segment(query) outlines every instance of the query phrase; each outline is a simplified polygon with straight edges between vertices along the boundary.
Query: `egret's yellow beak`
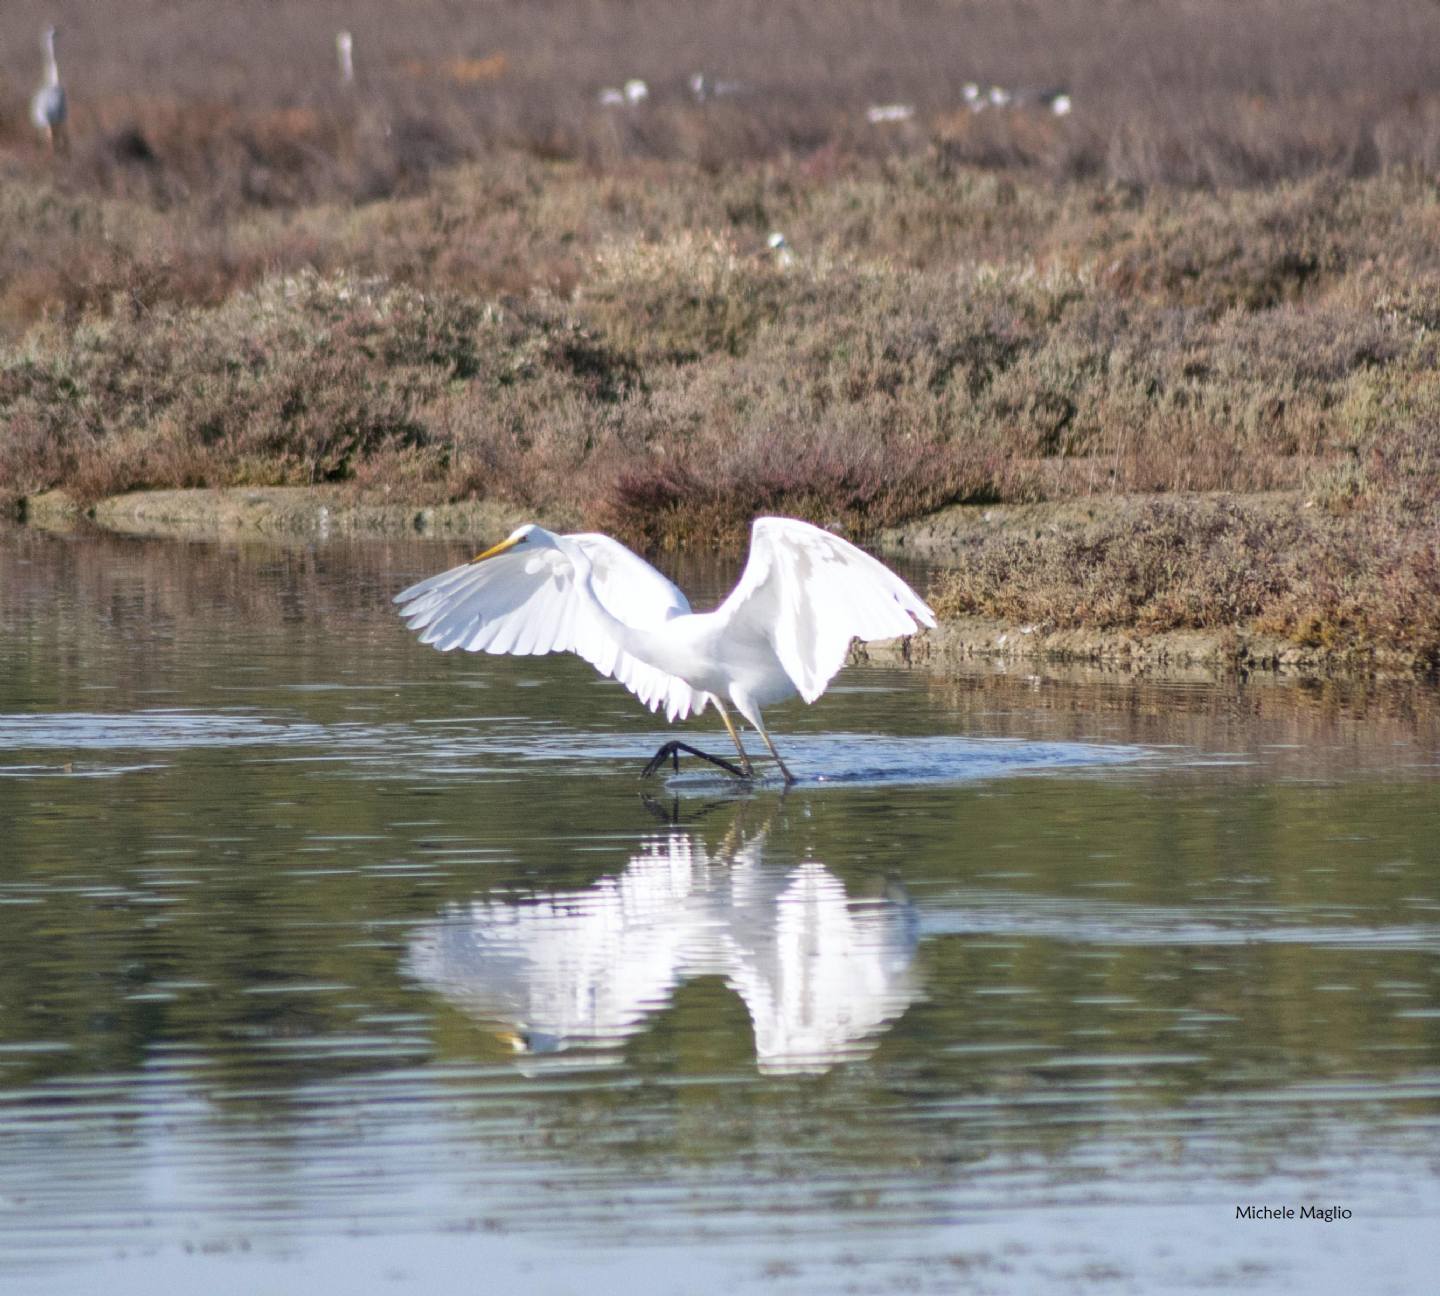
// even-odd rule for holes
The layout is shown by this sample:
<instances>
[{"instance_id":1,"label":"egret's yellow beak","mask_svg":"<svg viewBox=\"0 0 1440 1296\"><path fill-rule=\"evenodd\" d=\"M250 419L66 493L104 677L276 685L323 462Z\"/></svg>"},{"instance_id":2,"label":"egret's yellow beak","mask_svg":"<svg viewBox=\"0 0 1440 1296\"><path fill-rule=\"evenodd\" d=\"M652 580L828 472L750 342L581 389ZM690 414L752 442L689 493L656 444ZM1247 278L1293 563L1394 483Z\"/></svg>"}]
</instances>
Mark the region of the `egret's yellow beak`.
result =
<instances>
[{"instance_id":1,"label":"egret's yellow beak","mask_svg":"<svg viewBox=\"0 0 1440 1296\"><path fill-rule=\"evenodd\" d=\"M481 553L471 560L472 563L477 563L502 553L510 549L520 542L520 538L512 536Z\"/></svg>"}]
</instances>

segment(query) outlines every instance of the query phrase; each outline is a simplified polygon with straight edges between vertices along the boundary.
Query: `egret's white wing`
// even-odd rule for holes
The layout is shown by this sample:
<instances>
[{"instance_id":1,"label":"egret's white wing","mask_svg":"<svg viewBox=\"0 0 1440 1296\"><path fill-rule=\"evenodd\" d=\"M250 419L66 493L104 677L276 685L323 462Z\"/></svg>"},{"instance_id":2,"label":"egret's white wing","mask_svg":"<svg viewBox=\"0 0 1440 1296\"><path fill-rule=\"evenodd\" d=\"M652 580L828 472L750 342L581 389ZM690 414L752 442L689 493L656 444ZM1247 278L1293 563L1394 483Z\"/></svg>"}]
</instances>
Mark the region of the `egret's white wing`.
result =
<instances>
[{"instance_id":1,"label":"egret's white wing","mask_svg":"<svg viewBox=\"0 0 1440 1296\"><path fill-rule=\"evenodd\" d=\"M916 625L935 626L934 614L913 590L877 560L830 532L793 519L759 518L753 524L749 560L738 584L719 610L737 626L766 634L787 674L806 703L816 701L843 664L852 639L873 640L915 633Z\"/></svg>"},{"instance_id":2,"label":"egret's white wing","mask_svg":"<svg viewBox=\"0 0 1440 1296\"><path fill-rule=\"evenodd\" d=\"M564 536L564 540L580 545L591 562L593 585L602 602L617 619L632 627L650 629L677 615L689 613L692 609L684 593L653 566L618 541L599 533L583 533Z\"/></svg>"},{"instance_id":3,"label":"egret's white wing","mask_svg":"<svg viewBox=\"0 0 1440 1296\"><path fill-rule=\"evenodd\" d=\"M689 608L682 593L646 562L606 536L584 536L556 537L557 547L513 548L480 562L467 563L417 583L394 597L409 628L421 632L421 642L446 652L458 648L495 654L534 655L565 651L575 652L605 675L615 677L652 710L663 707L670 720L702 712L709 698L676 678L628 655L582 585L575 559L564 547L573 541L588 558L593 552L591 586L615 619L639 628L650 628Z\"/></svg>"}]
</instances>

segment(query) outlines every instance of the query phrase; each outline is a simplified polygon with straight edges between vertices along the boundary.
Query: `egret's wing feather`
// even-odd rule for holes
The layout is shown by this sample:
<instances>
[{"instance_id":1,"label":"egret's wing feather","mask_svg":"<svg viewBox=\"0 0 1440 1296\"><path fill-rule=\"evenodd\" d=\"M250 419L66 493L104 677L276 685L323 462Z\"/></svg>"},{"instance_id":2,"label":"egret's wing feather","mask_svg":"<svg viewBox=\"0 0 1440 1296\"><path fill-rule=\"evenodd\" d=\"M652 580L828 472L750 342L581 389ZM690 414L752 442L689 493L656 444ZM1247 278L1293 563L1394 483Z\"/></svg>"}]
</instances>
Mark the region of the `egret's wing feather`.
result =
<instances>
[{"instance_id":1,"label":"egret's wing feather","mask_svg":"<svg viewBox=\"0 0 1440 1296\"><path fill-rule=\"evenodd\" d=\"M617 679L652 710L663 708L670 720L702 712L709 698L678 679L627 654L581 581L575 560L562 548L572 537L562 537L559 546L526 550L518 547L479 562L467 563L415 584L394 597L409 628L419 632L421 641L442 650L484 651L494 654L537 655L565 651L575 652L603 674ZM587 555L601 550L606 575L593 563L591 587L598 587L612 616L629 625L650 629L687 607L683 594L643 560L606 537L575 536Z\"/></svg>"},{"instance_id":2,"label":"egret's wing feather","mask_svg":"<svg viewBox=\"0 0 1440 1296\"><path fill-rule=\"evenodd\" d=\"M591 562L593 585L598 596L612 615L626 624L638 628L653 628L676 615L687 614L692 610L683 592L654 567L621 543L599 533L582 533L564 536L566 541L579 545Z\"/></svg>"},{"instance_id":3,"label":"egret's wing feather","mask_svg":"<svg viewBox=\"0 0 1440 1296\"><path fill-rule=\"evenodd\" d=\"M523 552L513 550L481 563L465 564L409 588L396 597L408 626L421 632L421 641L445 651L456 649L509 653L522 627L531 627L530 653L538 654L572 649L565 637L565 606L573 594L575 574L572 566L555 550Z\"/></svg>"},{"instance_id":4,"label":"egret's wing feather","mask_svg":"<svg viewBox=\"0 0 1440 1296\"><path fill-rule=\"evenodd\" d=\"M690 603L682 591L649 563L619 542L598 532L567 535L564 539L581 547L591 564L593 589L612 616L631 627L654 630L675 616L691 613ZM669 720L702 711L708 699L675 677L624 654L611 673L653 710L663 706Z\"/></svg>"},{"instance_id":5,"label":"egret's wing feather","mask_svg":"<svg viewBox=\"0 0 1440 1296\"><path fill-rule=\"evenodd\" d=\"M852 639L873 640L914 633L918 625L935 626L934 613L909 586L877 560L832 533L793 519L761 518L753 523L750 556L739 583L720 609L734 624L767 633L785 671L807 703L817 699L843 664Z\"/></svg>"}]
</instances>

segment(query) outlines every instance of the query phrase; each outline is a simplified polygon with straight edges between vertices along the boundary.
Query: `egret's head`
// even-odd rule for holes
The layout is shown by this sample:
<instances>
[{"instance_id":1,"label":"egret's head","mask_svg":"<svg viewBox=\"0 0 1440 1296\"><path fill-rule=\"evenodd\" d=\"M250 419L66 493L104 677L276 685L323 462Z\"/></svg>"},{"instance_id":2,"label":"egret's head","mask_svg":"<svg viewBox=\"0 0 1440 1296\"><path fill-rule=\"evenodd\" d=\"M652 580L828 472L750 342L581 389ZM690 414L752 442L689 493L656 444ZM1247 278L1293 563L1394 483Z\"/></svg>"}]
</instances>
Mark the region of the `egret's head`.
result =
<instances>
[{"instance_id":1,"label":"egret's head","mask_svg":"<svg viewBox=\"0 0 1440 1296\"><path fill-rule=\"evenodd\" d=\"M509 551L518 547L531 548L553 547L554 538L551 533L532 523L527 523L513 531L507 538L478 555L470 561L477 563Z\"/></svg>"}]
</instances>

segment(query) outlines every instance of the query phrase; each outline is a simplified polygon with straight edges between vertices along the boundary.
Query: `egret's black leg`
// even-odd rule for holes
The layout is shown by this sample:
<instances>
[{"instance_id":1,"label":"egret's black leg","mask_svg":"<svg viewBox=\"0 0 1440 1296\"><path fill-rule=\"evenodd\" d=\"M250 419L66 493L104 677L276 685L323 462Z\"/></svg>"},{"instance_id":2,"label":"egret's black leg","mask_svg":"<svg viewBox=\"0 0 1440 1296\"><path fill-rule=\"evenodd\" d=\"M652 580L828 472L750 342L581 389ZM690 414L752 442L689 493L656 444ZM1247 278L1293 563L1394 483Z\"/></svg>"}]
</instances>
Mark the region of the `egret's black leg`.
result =
<instances>
[{"instance_id":1,"label":"egret's black leg","mask_svg":"<svg viewBox=\"0 0 1440 1296\"><path fill-rule=\"evenodd\" d=\"M662 746L650 760L642 771L641 778L652 776L669 758L675 770L679 770L679 757L682 752L691 755L715 765L737 778L744 779L751 777L748 773L725 759L704 752L690 745L676 741L671 741Z\"/></svg>"}]
</instances>

